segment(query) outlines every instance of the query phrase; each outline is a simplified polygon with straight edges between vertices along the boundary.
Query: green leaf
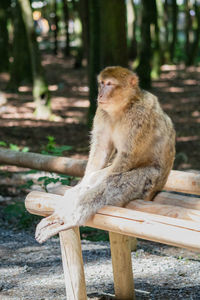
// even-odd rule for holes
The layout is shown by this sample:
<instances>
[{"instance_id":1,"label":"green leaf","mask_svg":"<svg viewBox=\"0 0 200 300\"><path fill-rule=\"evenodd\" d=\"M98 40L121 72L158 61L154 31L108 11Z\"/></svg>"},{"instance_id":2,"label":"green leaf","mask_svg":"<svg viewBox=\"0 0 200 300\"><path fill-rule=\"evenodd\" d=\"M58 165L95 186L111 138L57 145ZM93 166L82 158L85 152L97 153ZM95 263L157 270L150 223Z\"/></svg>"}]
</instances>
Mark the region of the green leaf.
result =
<instances>
[{"instance_id":1,"label":"green leaf","mask_svg":"<svg viewBox=\"0 0 200 300\"><path fill-rule=\"evenodd\" d=\"M19 152L20 150L20 148L16 145L11 143L10 145L9 143L9 146L11 150Z\"/></svg>"},{"instance_id":2,"label":"green leaf","mask_svg":"<svg viewBox=\"0 0 200 300\"><path fill-rule=\"evenodd\" d=\"M4 141L0 141L0 146L6 147L7 145Z\"/></svg>"},{"instance_id":3,"label":"green leaf","mask_svg":"<svg viewBox=\"0 0 200 300\"><path fill-rule=\"evenodd\" d=\"M24 147L21 151L21 152L25 153L29 151L29 147Z\"/></svg>"}]
</instances>

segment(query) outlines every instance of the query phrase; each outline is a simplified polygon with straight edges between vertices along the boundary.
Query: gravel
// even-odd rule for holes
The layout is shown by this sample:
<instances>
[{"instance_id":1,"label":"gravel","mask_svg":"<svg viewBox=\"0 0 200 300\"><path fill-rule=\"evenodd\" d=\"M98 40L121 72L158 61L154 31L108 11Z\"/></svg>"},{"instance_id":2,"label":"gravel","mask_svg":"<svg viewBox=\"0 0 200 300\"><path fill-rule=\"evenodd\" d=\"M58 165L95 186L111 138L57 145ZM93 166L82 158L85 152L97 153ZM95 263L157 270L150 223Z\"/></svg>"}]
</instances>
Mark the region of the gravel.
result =
<instances>
[{"instance_id":1,"label":"gravel","mask_svg":"<svg viewBox=\"0 0 200 300\"><path fill-rule=\"evenodd\" d=\"M34 239L33 233L22 231L20 232L2 228L0 232L0 300L14 299L18 300L27 299L41 300L46 299L62 300L66 299L59 241L59 238L52 238L43 245L39 245ZM132 252L132 258L136 295L136 299L162 299L166 300L181 299L187 300L200 299L200 255L186 250L146 241L138 240L137 252ZM114 292L109 242L92 242L83 240L82 244L88 299L111 299Z\"/></svg>"}]
</instances>

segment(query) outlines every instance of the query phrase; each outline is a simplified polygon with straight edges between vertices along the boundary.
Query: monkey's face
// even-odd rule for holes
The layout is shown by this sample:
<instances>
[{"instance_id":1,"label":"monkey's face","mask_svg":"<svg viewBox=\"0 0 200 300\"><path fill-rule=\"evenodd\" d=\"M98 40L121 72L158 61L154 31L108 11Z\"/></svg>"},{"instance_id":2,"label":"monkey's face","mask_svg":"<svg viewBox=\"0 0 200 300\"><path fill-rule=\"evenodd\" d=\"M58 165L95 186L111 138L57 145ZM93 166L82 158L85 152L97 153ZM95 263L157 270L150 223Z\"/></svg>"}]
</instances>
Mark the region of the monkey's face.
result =
<instances>
[{"instance_id":1,"label":"monkey's face","mask_svg":"<svg viewBox=\"0 0 200 300\"><path fill-rule=\"evenodd\" d=\"M100 79L98 83L99 88L98 89L98 104L101 105L109 105L109 102L111 105L112 98L115 98L116 96L116 89L117 91L120 87L118 82L112 78L109 78L105 79Z\"/></svg>"}]
</instances>

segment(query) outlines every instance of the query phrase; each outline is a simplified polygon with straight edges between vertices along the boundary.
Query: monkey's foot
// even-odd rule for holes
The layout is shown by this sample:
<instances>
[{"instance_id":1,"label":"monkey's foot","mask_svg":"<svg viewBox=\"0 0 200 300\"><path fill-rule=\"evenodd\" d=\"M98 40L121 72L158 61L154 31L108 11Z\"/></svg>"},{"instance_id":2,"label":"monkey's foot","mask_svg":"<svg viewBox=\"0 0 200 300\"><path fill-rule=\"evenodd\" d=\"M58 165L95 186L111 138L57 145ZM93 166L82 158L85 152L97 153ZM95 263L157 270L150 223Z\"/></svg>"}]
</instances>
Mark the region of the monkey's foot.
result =
<instances>
[{"instance_id":1,"label":"monkey's foot","mask_svg":"<svg viewBox=\"0 0 200 300\"><path fill-rule=\"evenodd\" d=\"M52 215L46 218L42 219L36 228L35 237L38 242L41 243L45 242L47 239L57 234L61 231L71 228L73 226L69 226L69 224L65 223L64 222L57 214L52 214Z\"/></svg>"}]
</instances>

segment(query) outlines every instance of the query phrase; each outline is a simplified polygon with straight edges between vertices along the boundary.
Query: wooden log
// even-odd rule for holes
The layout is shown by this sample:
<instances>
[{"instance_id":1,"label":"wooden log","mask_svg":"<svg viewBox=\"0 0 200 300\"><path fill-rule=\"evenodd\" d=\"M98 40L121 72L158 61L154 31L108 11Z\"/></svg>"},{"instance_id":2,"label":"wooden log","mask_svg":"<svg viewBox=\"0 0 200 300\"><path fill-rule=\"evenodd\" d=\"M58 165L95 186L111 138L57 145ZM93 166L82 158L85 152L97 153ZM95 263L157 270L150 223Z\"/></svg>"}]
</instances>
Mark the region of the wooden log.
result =
<instances>
[{"instance_id":1,"label":"wooden log","mask_svg":"<svg viewBox=\"0 0 200 300\"><path fill-rule=\"evenodd\" d=\"M200 174L185 172L172 170L169 175L168 179L164 188L166 190L176 191L179 192L195 194L200 195Z\"/></svg>"},{"instance_id":2,"label":"wooden log","mask_svg":"<svg viewBox=\"0 0 200 300\"><path fill-rule=\"evenodd\" d=\"M132 267L131 254L130 241L130 237L121 234L110 232L109 233L110 244L111 250L112 264L113 268L114 286L115 293L116 299L123 300L131 300L135 299L134 289L134 285Z\"/></svg>"},{"instance_id":3,"label":"wooden log","mask_svg":"<svg viewBox=\"0 0 200 300\"><path fill-rule=\"evenodd\" d=\"M133 210L119 207L106 206L98 211L98 213L85 224L88 226L93 227L114 232L132 236L176 246L200 251L200 224L193 221L184 220L148 213ZM57 205L57 201L61 200L63 196L54 195L41 192L31 192L27 197L25 203L27 210L31 213L46 216L52 213Z\"/></svg>"},{"instance_id":4,"label":"wooden log","mask_svg":"<svg viewBox=\"0 0 200 300\"><path fill-rule=\"evenodd\" d=\"M200 198L178 194L167 192L160 192L153 200L153 202L163 204L178 206L195 210L200 210Z\"/></svg>"},{"instance_id":5,"label":"wooden log","mask_svg":"<svg viewBox=\"0 0 200 300\"><path fill-rule=\"evenodd\" d=\"M85 168L88 160L83 160L75 159L64 157L57 157L49 155L45 155L28 152L26 153L13 151L8 149L0 148L0 164L10 165L14 165L22 167L58 173L81 177L84 175ZM169 176L166 184L164 188L165 190L169 190L200 195L200 174L192 173L185 172L172 170Z\"/></svg>"},{"instance_id":6,"label":"wooden log","mask_svg":"<svg viewBox=\"0 0 200 300\"><path fill-rule=\"evenodd\" d=\"M127 206L126 204L126 208L132 209L138 211L161 215L179 219L190 220L195 221L200 223L200 211L186 208L173 205L162 204L154 202L155 201L133 200L135 201L131 201Z\"/></svg>"},{"instance_id":7,"label":"wooden log","mask_svg":"<svg viewBox=\"0 0 200 300\"><path fill-rule=\"evenodd\" d=\"M84 174L85 167L87 162L86 160L82 160L64 157L57 157L49 155L45 155L28 152L26 153L13 151L8 149L4 149L0 148L0 164L12 165L39 170L65 174L73 176L82 177Z\"/></svg>"},{"instance_id":8,"label":"wooden log","mask_svg":"<svg viewBox=\"0 0 200 300\"><path fill-rule=\"evenodd\" d=\"M67 296L67 299L72 300L87 300L87 297L85 280L82 254L80 238L79 229L80 228L76 227L75 228L68 230L63 231L59 233L60 239L62 259L65 280L65 284Z\"/></svg>"}]
</instances>

